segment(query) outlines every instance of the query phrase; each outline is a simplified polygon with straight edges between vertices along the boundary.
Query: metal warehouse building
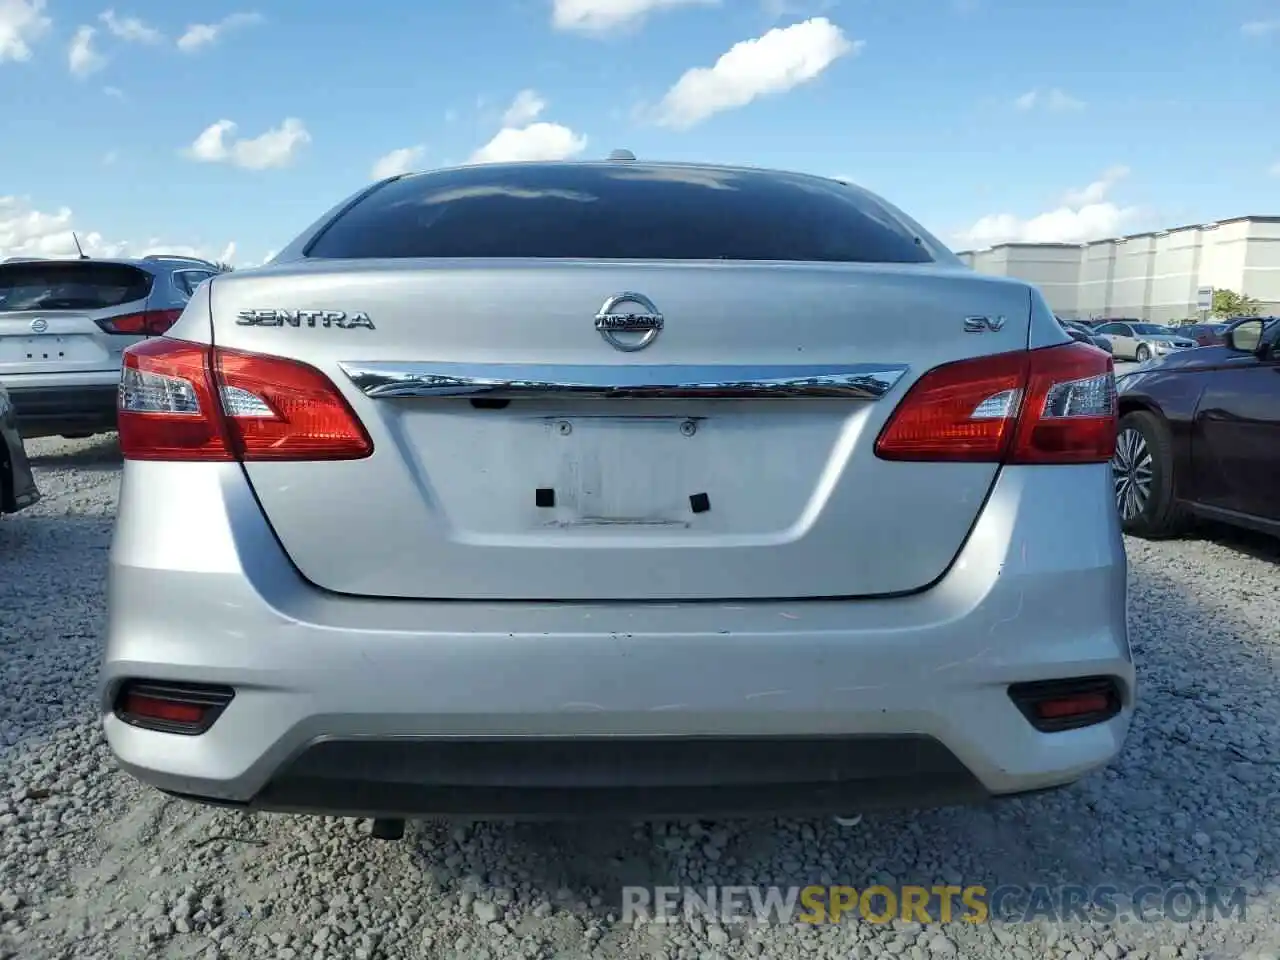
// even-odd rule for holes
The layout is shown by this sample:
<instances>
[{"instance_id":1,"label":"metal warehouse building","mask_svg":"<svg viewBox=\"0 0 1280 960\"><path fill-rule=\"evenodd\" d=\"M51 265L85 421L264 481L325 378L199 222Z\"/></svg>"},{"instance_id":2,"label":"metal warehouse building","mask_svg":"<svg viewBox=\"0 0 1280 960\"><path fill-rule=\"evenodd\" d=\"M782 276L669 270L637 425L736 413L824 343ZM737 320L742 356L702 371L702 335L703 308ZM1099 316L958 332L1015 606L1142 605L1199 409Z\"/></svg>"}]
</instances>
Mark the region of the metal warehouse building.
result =
<instances>
[{"instance_id":1,"label":"metal warehouse building","mask_svg":"<svg viewBox=\"0 0 1280 960\"><path fill-rule=\"evenodd\" d=\"M1261 301L1263 314L1280 314L1280 216L1252 216L1078 244L1034 243L1005 243L984 250L959 252L959 257L979 272L1012 276L1037 284L1056 313L1068 318L1127 317L1163 323L1197 316L1197 288L1229 289Z\"/></svg>"}]
</instances>

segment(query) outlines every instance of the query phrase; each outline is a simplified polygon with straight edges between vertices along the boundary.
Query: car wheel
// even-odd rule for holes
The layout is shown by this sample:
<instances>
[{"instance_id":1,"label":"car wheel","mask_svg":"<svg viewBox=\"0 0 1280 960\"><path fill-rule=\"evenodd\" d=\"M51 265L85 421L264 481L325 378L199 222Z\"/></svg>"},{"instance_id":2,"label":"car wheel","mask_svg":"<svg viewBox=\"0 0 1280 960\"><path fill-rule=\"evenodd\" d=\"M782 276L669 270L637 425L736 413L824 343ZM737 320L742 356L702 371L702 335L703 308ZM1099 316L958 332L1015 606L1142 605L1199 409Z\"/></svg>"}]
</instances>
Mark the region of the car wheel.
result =
<instances>
[{"instance_id":1,"label":"car wheel","mask_svg":"<svg viewBox=\"0 0 1280 960\"><path fill-rule=\"evenodd\" d=\"M1116 450L1111 463L1116 505L1124 533L1147 539L1159 539L1177 536L1185 526L1185 514L1174 498L1172 442L1163 420L1149 411L1136 411L1125 415L1119 422Z\"/></svg>"},{"instance_id":2,"label":"car wheel","mask_svg":"<svg viewBox=\"0 0 1280 960\"><path fill-rule=\"evenodd\" d=\"M1140 344L1137 349L1136 354L1136 360L1140 363L1145 363L1150 359L1151 355L1150 348L1145 344Z\"/></svg>"}]
</instances>

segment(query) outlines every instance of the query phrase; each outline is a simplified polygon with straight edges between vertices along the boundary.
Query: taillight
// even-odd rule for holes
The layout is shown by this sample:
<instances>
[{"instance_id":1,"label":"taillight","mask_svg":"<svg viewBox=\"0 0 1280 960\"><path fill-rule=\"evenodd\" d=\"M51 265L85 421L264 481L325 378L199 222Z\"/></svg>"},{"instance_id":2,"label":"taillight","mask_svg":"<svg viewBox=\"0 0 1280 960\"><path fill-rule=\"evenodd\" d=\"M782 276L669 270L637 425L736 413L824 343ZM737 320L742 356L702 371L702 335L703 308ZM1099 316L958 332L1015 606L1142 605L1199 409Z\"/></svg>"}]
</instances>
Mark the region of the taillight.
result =
<instances>
[{"instance_id":1,"label":"taillight","mask_svg":"<svg viewBox=\"0 0 1280 960\"><path fill-rule=\"evenodd\" d=\"M1052 464L1108 462L1113 455L1117 428L1114 365L1111 355L1090 345L1072 342L1058 346L998 354L946 364L928 372L909 390L874 445L878 456L885 460L999 462L1014 464Z\"/></svg>"},{"instance_id":2,"label":"taillight","mask_svg":"<svg viewBox=\"0 0 1280 960\"><path fill-rule=\"evenodd\" d=\"M179 461L343 460L365 458L372 453L372 441L341 393L321 371L298 361L165 338L145 341L125 349L119 390L118 419L119 442L125 459Z\"/></svg>"},{"instance_id":3,"label":"taillight","mask_svg":"<svg viewBox=\"0 0 1280 960\"><path fill-rule=\"evenodd\" d=\"M120 335L157 336L163 334L178 320L182 313L183 309L171 309L167 310L153 310L134 313L97 321L98 325L107 333Z\"/></svg>"}]
</instances>

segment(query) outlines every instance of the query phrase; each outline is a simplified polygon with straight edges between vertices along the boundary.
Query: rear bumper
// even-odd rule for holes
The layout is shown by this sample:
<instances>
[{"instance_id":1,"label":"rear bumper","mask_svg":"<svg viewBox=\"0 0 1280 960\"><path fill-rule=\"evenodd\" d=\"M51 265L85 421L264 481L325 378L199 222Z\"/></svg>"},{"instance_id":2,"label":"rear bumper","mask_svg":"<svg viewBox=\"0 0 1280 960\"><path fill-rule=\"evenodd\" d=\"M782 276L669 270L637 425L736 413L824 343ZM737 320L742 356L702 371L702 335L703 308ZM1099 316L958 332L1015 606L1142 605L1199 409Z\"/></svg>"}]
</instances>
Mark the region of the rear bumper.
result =
<instances>
[{"instance_id":1,"label":"rear bumper","mask_svg":"<svg viewBox=\"0 0 1280 960\"><path fill-rule=\"evenodd\" d=\"M951 572L929 591L904 598L855 602L614 604L372 601L325 594L304 582L287 562L236 465L126 463L110 570L108 633L102 669L101 710L108 743L124 770L180 796L269 809L357 815L501 815L590 812L680 814L931 805L1057 787L1108 763L1122 747L1133 709L1134 674L1126 632L1126 564L1106 467L1006 469ZM119 685L132 678L231 685L236 696L207 733L185 736L131 727L112 712ZM1099 675L1116 677L1122 690L1122 713L1090 728L1038 733L1007 696L1012 682Z\"/></svg>"},{"instance_id":2,"label":"rear bumper","mask_svg":"<svg viewBox=\"0 0 1280 960\"><path fill-rule=\"evenodd\" d=\"M74 433L93 433L115 431L119 373L106 372L62 377L9 378L5 383L17 416L20 431L26 438Z\"/></svg>"},{"instance_id":3,"label":"rear bumper","mask_svg":"<svg viewBox=\"0 0 1280 960\"><path fill-rule=\"evenodd\" d=\"M822 738L779 737L503 739L413 739L323 740L313 743L286 764L249 803L231 805L267 810L393 817L430 813L474 817L551 817L729 815L842 812L857 808L967 803L985 800L990 794L951 752L932 738L903 736L834 736Z\"/></svg>"}]
</instances>

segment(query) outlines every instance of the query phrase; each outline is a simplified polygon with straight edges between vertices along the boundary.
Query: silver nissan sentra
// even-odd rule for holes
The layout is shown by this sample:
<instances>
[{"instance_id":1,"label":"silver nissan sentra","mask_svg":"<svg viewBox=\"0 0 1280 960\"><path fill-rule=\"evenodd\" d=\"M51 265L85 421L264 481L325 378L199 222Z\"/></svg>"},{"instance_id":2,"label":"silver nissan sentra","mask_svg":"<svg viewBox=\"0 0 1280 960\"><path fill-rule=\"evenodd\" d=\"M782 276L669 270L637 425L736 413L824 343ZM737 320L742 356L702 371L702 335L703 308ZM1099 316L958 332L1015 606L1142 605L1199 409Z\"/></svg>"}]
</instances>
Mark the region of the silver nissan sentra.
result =
<instances>
[{"instance_id":1,"label":"silver nissan sentra","mask_svg":"<svg viewBox=\"0 0 1280 960\"><path fill-rule=\"evenodd\" d=\"M252 809L366 816L389 837L411 816L544 817L816 813L974 802L1065 785L1108 763L1122 747L1134 707L1134 674L1126 628L1126 561L1108 466L1116 434L1114 367L1107 352L1071 340L1033 286L973 272L916 222L882 199L847 183L781 171L613 160L480 165L387 178L333 208L266 266L202 282L173 327L126 350L117 411L125 467L110 562L109 621L101 683L101 716L113 754L131 775L179 797Z\"/></svg>"}]
</instances>

